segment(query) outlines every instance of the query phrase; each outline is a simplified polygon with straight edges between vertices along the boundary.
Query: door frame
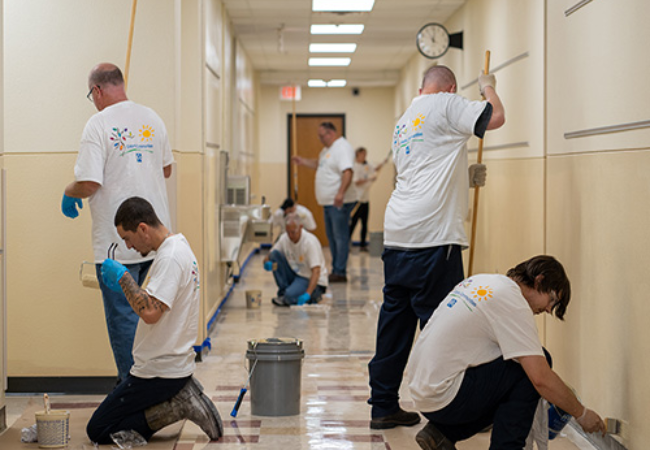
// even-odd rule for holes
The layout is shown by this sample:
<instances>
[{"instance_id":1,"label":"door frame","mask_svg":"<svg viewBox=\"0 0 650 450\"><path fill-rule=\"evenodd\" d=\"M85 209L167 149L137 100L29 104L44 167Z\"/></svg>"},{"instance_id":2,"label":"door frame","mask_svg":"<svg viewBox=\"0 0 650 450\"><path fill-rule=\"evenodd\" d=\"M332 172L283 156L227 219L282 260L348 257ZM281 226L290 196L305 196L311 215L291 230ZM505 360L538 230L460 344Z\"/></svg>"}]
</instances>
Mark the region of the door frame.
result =
<instances>
[{"instance_id":1,"label":"door frame","mask_svg":"<svg viewBox=\"0 0 650 450\"><path fill-rule=\"evenodd\" d=\"M287 191L287 198L293 198L293 195L291 187L291 180L293 175L292 171L293 165L291 162L292 152L292 142L291 138L292 126L292 121L293 113L287 113L287 181L286 185ZM319 117L328 118L328 117L340 119L342 123L341 136L345 137L346 133L346 113L302 113L300 114L296 113L296 119L300 118Z\"/></svg>"}]
</instances>

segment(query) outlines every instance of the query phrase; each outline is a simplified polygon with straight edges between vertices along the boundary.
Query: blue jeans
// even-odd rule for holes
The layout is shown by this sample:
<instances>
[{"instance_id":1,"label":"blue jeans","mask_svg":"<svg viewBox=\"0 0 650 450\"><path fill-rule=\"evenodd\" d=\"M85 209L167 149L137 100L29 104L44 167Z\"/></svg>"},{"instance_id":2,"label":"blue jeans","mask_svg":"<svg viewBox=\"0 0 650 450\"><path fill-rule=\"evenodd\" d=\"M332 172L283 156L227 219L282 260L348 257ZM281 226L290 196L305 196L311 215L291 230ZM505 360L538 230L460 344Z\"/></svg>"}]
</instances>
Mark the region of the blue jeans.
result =
<instances>
[{"instance_id":1,"label":"blue jeans","mask_svg":"<svg viewBox=\"0 0 650 450\"><path fill-rule=\"evenodd\" d=\"M340 209L333 206L324 206L324 217L327 236L332 257L332 274L341 275L346 275L346 270L349 250L350 236L350 214L356 203L356 202L344 203Z\"/></svg>"},{"instance_id":2,"label":"blue jeans","mask_svg":"<svg viewBox=\"0 0 650 450\"><path fill-rule=\"evenodd\" d=\"M453 401L443 409L433 412L422 412L425 417L452 442L468 439L493 423L490 449L497 450L522 449L530 431L540 396L533 386L520 364L512 360L504 361L502 357L485 364L467 369L459 391ZM544 349L549 365L552 365L550 354Z\"/></svg>"},{"instance_id":3,"label":"blue jeans","mask_svg":"<svg viewBox=\"0 0 650 450\"><path fill-rule=\"evenodd\" d=\"M412 250L408 251L389 248L385 249L382 255L385 276L384 299L379 315L375 355L369 364L371 395L369 402L372 406L372 417L377 418L392 414L399 410L399 390L419 320L420 330L424 327L429 318L438 305L446 296L464 277L460 245L447 245L446 246Z\"/></svg>"},{"instance_id":4,"label":"blue jeans","mask_svg":"<svg viewBox=\"0 0 650 450\"><path fill-rule=\"evenodd\" d=\"M128 375L104 400L93 414L87 425L86 431L90 440L101 445L113 443L109 435L119 431L135 430L148 441L154 433L148 425L145 415L145 410L168 400L178 393L185 385L191 377L172 379L159 378L145 379Z\"/></svg>"},{"instance_id":5,"label":"blue jeans","mask_svg":"<svg viewBox=\"0 0 650 450\"><path fill-rule=\"evenodd\" d=\"M123 292L114 292L104 284L101 274L101 264L96 264L96 272L102 294L106 321L111 346L118 372L119 381L126 379L133 362L132 350L136 330L139 317L128 302ZM138 285L142 285L145 279L153 260L145 262L125 265Z\"/></svg>"},{"instance_id":6,"label":"blue jeans","mask_svg":"<svg viewBox=\"0 0 650 450\"><path fill-rule=\"evenodd\" d=\"M273 250L269 256L270 261L277 263L277 268L273 273L278 289L278 296L283 296L286 304L297 304L297 300L299 296L306 292L309 283L309 279L298 275L290 266L285 256L277 250ZM325 289L318 284L313 291L309 303L318 303Z\"/></svg>"}]
</instances>

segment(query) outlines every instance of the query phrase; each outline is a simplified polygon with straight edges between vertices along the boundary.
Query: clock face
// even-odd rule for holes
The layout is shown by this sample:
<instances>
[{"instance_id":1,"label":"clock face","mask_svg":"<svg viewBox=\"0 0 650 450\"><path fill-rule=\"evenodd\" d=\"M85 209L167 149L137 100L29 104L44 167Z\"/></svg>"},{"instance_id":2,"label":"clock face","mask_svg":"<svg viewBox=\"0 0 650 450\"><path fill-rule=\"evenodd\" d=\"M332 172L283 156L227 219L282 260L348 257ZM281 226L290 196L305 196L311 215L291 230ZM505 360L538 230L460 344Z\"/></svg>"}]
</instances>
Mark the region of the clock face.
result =
<instances>
[{"instance_id":1,"label":"clock face","mask_svg":"<svg viewBox=\"0 0 650 450\"><path fill-rule=\"evenodd\" d=\"M417 47L421 54L426 57L432 59L438 58L444 55L448 50L450 43L449 33L447 31L441 24L431 23L422 27L418 33L416 39Z\"/></svg>"}]
</instances>

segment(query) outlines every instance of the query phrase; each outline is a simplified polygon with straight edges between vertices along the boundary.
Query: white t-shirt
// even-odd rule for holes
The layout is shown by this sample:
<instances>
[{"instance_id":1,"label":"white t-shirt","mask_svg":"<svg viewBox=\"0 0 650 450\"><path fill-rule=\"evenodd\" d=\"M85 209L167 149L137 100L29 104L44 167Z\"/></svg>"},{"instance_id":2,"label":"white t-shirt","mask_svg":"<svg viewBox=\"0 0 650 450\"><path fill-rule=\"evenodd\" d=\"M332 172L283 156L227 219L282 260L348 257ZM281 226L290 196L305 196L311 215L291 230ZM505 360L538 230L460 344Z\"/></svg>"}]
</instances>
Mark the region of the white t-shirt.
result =
<instances>
[{"instance_id":1,"label":"white t-shirt","mask_svg":"<svg viewBox=\"0 0 650 450\"><path fill-rule=\"evenodd\" d=\"M90 181L98 183L102 186L88 199L92 218L92 234L95 263L100 263L108 256L107 252L111 243L119 243L113 258L123 263L136 263L152 259L153 253L145 258L133 249L127 249L123 241L119 236L114 225L114 215L121 203L128 198L138 196L149 201L163 224L170 229L171 223L163 168L174 162L164 123L152 109L129 101L123 101L110 106L92 116L85 126L74 171L76 181Z\"/></svg>"},{"instance_id":2,"label":"white t-shirt","mask_svg":"<svg viewBox=\"0 0 650 450\"><path fill-rule=\"evenodd\" d=\"M397 124L394 133L392 151L397 174L396 186L386 207L384 229L385 245L406 248L425 248L451 244L468 245L463 223L468 211L469 182L468 177L468 160L466 143L473 134L476 122L486 106L486 102L470 101L456 94L439 93L416 97Z\"/></svg>"},{"instance_id":3,"label":"white t-shirt","mask_svg":"<svg viewBox=\"0 0 650 450\"><path fill-rule=\"evenodd\" d=\"M353 169L354 172L353 177L353 181L357 196L357 201L365 203L369 201L369 191L373 181L371 179L376 173L375 167L370 163L366 161L366 163L362 164L355 161ZM362 180L367 181L359 185L355 183Z\"/></svg>"},{"instance_id":4,"label":"white t-shirt","mask_svg":"<svg viewBox=\"0 0 650 450\"><path fill-rule=\"evenodd\" d=\"M339 137L330 147L324 147L319 155L319 160L315 178L315 193L318 204L322 206L329 206L333 205L335 197L341 185L343 171L353 168L355 156L354 155L354 150L347 140L343 137ZM356 191L350 185L346 191L344 198L344 203L356 202Z\"/></svg>"},{"instance_id":5,"label":"white t-shirt","mask_svg":"<svg viewBox=\"0 0 650 450\"><path fill-rule=\"evenodd\" d=\"M143 378L180 378L189 376L195 371L195 354L193 347L198 335L200 300L200 286L199 271L196 258L183 234L176 234L165 239L159 249L145 281L147 293L168 306L169 310L164 312L157 323L148 325L141 318L138 323L133 348L134 364L130 371L132 375Z\"/></svg>"},{"instance_id":6,"label":"white t-shirt","mask_svg":"<svg viewBox=\"0 0 650 450\"><path fill-rule=\"evenodd\" d=\"M322 249L320 242L316 236L303 229L299 240L296 244L291 241L287 233L282 234L279 239L272 248L272 250L277 250L283 254L292 270L302 277L310 279L312 273L311 269L320 265L320 275L317 284L324 287L328 287L328 274Z\"/></svg>"},{"instance_id":7,"label":"white t-shirt","mask_svg":"<svg viewBox=\"0 0 650 450\"><path fill-rule=\"evenodd\" d=\"M310 210L302 205L296 204L296 209L294 214L298 216L304 229L311 231L317 228L317 226L313 216ZM284 233L286 226L285 216L285 212L282 208L278 208L273 214L272 218L271 218L273 226L277 226L280 227L280 233Z\"/></svg>"},{"instance_id":8,"label":"white t-shirt","mask_svg":"<svg viewBox=\"0 0 650 450\"><path fill-rule=\"evenodd\" d=\"M484 364L503 356L505 361L523 356L544 355L538 334L533 312L517 284L507 276L491 274L479 274L464 280L444 299L435 311L420 334L411 353L407 368L410 392L418 410L425 412L437 411L448 405L455 397L462 383L466 369Z\"/></svg>"}]
</instances>

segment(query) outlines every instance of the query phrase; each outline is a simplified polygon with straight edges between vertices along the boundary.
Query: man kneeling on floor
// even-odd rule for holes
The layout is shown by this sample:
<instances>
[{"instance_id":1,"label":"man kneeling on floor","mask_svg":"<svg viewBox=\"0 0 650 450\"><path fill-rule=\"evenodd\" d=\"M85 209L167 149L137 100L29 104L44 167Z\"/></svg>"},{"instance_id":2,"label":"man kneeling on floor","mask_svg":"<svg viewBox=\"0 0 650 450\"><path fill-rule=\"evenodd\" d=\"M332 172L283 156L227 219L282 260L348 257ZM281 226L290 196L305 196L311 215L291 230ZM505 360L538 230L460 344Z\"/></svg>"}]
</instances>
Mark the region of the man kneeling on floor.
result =
<instances>
[{"instance_id":1,"label":"man kneeling on floor","mask_svg":"<svg viewBox=\"0 0 650 450\"><path fill-rule=\"evenodd\" d=\"M160 221L150 203L141 198L132 197L121 204L116 213L114 223L120 236L128 248L133 248L144 256L153 251L157 251L149 273L149 279L145 289L139 287L125 267L112 259L105 260L100 270L105 284L115 291L122 290L130 304L139 317L133 350L134 362L128 377L111 392L94 413L87 426L87 434L91 441L100 444L112 444L111 434L120 431L135 430L147 440L157 431L168 425L187 418L197 424L213 441L223 435L222 423L216 407L202 391L202 386L192 376L195 369L195 353L192 347L198 334L199 298L199 272L195 257L185 237L180 234L172 234Z\"/></svg>"},{"instance_id":2,"label":"man kneeling on floor","mask_svg":"<svg viewBox=\"0 0 650 450\"><path fill-rule=\"evenodd\" d=\"M286 223L286 231L273 246L270 253L264 260L264 268L268 271L272 271L278 288L278 296L271 301L278 306L302 305L306 303L318 303L328 286L328 276L321 244L316 236L303 229L298 215L288 215L285 217Z\"/></svg>"},{"instance_id":3,"label":"man kneeling on floor","mask_svg":"<svg viewBox=\"0 0 650 450\"><path fill-rule=\"evenodd\" d=\"M465 279L438 306L418 338L407 367L410 391L417 407L430 422L415 437L421 448L429 450L453 450L456 442L467 439L493 424L490 449L522 449L531 428L540 396L573 416L586 432L605 432L605 426L598 414L582 405L576 397L550 366L550 355L540 345L534 315L548 312L562 321L570 299L570 283L561 264L552 257L541 255L521 263L508 271L506 276L495 274L481 274Z\"/></svg>"}]
</instances>

